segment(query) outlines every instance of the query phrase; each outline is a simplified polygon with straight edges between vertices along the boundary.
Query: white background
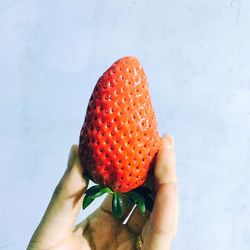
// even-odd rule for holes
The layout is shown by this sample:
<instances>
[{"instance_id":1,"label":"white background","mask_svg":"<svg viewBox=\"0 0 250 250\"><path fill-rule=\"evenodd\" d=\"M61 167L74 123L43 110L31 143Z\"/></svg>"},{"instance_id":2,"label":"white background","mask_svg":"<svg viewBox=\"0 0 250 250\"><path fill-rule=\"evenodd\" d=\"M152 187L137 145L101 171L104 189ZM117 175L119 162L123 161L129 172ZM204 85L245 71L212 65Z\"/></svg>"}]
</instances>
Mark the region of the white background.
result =
<instances>
[{"instance_id":1,"label":"white background","mask_svg":"<svg viewBox=\"0 0 250 250\"><path fill-rule=\"evenodd\" d=\"M133 55L139 58L148 76L152 99L157 116L160 132L172 133L176 139L179 184L180 188L180 221L178 233L173 246L173 250L248 250L250 245L250 79L250 0L229 0L123 1L119 0L99 1L63 0L59 1L1 0L0 5L0 145L1 156L0 177L0 249L20 250L25 248L46 207L54 188L65 170L70 144L77 143L89 97L98 78L115 60L126 55ZM99 203L95 203L85 213L81 213L79 220L92 210Z\"/></svg>"}]
</instances>

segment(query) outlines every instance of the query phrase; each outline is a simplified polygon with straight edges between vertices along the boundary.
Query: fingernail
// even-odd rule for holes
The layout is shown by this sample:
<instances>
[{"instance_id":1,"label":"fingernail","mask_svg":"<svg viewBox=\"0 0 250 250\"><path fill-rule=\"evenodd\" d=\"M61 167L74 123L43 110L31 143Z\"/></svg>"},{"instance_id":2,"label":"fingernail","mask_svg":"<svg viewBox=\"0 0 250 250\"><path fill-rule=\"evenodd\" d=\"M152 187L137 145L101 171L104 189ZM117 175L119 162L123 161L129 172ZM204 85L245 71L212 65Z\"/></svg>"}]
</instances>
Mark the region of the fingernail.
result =
<instances>
[{"instance_id":1,"label":"fingernail","mask_svg":"<svg viewBox=\"0 0 250 250\"><path fill-rule=\"evenodd\" d=\"M162 138L168 137L169 134L166 132L164 134L163 132Z\"/></svg>"},{"instance_id":2,"label":"fingernail","mask_svg":"<svg viewBox=\"0 0 250 250\"><path fill-rule=\"evenodd\" d=\"M168 134L164 134L163 136L164 142L164 147L167 149L173 149L175 147L175 143L174 138L172 135Z\"/></svg>"},{"instance_id":3,"label":"fingernail","mask_svg":"<svg viewBox=\"0 0 250 250\"><path fill-rule=\"evenodd\" d=\"M74 145L72 145L69 153L67 166L67 170L70 170L72 167L74 159Z\"/></svg>"}]
</instances>

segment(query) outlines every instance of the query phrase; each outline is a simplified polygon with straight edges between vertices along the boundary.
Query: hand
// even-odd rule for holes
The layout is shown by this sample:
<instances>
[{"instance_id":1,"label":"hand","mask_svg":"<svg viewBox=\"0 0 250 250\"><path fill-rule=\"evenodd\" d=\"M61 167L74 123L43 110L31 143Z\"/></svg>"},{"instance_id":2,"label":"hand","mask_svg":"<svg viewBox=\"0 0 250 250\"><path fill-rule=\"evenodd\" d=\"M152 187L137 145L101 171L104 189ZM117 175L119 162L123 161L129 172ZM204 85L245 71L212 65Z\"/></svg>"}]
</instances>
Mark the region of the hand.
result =
<instances>
[{"instance_id":1,"label":"hand","mask_svg":"<svg viewBox=\"0 0 250 250\"><path fill-rule=\"evenodd\" d=\"M156 193L155 202L152 213L142 216L137 208L133 212L126 224L123 224L125 217L129 214L132 207L129 201L125 201L127 208L124 219L117 219L112 216L111 207L111 197L107 196L101 206L87 218L79 224L75 226L76 219L82 204L83 199L83 195L88 185L88 181L82 177L84 167L80 165L78 154L78 146L72 146L69 157L67 170L56 188L48 207L28 246L27 250L88 250L92 249L121 250L131 250L135 248L138 236L140 235L143 242L141 250L169 250L173 238L176 232L178 216L178 197L175 167L175 161L174 140L172 136L166 136L162 138L162 149L158 154L154 172Z\"/></svg>"}]
</instances>

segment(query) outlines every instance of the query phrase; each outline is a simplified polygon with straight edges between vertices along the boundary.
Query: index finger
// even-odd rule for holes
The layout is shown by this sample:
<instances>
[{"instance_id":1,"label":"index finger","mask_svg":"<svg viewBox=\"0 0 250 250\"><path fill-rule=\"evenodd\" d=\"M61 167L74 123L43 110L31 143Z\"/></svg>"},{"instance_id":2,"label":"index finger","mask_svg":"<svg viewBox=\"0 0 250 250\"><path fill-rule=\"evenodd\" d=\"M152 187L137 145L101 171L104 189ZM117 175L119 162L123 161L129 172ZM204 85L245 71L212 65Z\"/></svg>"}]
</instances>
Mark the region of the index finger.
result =
<instances>
[{"instance_id":1,"label":"index finger","mask_svg":"<svg viewBox=\"0 0 250 250\"><path fill-rule=\"evenodd\" d=\"M161 149L157 156L156 167L155 165L154 173L157 189L162 184L172 183L176 183L177 182L176 171L176 162L175 147L175 143L174 139L172 135L166 135L162 137L161 144Z\"/></svg>"},{"instance_id":2,"label":"index finger","mask_svg":"<svg viewBox=\"0 0 250 250\"><path fill-rule=\"evenodd\" d=\"M162 148L157 157L157 162L155 168L155 175L157 190L154 207L152 213L150 217L149 226L150 233L152 236L152 244L153 242L157 245L166 244L166 239L170 245L170 243L177 230L178 216L178 207L179 205L177 188L176 165L174 138L170 135L162 137Z\"/></svg>"}]
</instances>

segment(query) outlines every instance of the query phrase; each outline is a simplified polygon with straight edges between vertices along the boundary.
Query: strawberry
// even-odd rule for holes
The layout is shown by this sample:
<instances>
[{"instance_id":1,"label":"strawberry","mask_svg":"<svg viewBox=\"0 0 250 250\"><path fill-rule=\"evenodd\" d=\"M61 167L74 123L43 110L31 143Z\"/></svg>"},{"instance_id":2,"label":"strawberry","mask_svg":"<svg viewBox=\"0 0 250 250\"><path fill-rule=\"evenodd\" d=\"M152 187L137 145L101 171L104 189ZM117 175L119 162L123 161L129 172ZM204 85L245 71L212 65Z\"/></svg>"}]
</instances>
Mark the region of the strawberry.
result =
<instances>
[{"instance_id":1,"label":"strawberry","mask_svg":"<svg viewBox=\"0 0 250 250\"><path fill-rule=\"evenodd\" d=\"M90 98L86 113L85 120L80 134L79 149L80 160L86 169L87 176L98 185L90 188L86 193L83 203L83 208L87 207L95 198L100 196L105 193L109 193L113 195L113 211L115 216L120 217L123 215L122 200L124 196L128 196L129 199L137 204L144 214L146 206L152 207L152 201L149 190L145 187L141 187L146 181L148 174L154 163L155 157L160 148L160 139L157 127L156 119L150 98L149 93L146 76L142 67L137 59L133 57L124 57L115 62L99 79Z\"/></svg>"}]
</instances>

